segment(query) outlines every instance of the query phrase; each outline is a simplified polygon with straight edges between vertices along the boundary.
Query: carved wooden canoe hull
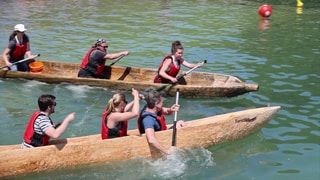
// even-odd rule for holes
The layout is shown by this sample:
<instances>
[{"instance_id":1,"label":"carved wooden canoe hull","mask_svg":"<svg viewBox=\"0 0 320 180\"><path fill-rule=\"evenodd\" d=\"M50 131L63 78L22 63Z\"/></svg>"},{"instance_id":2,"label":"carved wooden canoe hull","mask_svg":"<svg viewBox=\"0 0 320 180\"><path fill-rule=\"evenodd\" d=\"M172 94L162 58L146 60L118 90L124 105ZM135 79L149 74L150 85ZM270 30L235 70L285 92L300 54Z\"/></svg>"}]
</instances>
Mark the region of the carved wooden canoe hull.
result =
<instances>
[{"instance_id":1,"label":"carved wooden canoe hull","mask_svg":"<svg viewBox=\"0 0 320 180\"><path fill-rule=\"evenodd\" d=\"M148 145L145 135L139 135L138 130L129 130L129 136L105 140L101 140L100 134L87 136L70 138L51 141L51 145L36 148L26 149L20 149L20 144L14 145L0 146L0 177L4 177L18 174L41 171L49 169L53 169L85 164L121 160L128 159L139 156L143 156L149 158L156 158L161 156L160 152ZM270 121L280 108L280 106L273 106L240 111L189 121L190 126L178 129L176 143L177 148L195 147L208 147L216 144L233 141L243 138L259 130ZM156 132L157 137L162 144L168 147L171 145L172 137L172 129L164 131Z\"/></svg>"},{"instance_id":2,"label":"carved wooden canoe hull","mask_svg":"<svg viewBox=\"0 0 320 180\"><path fill-rule=\"evenodd\" d=\"M180 97L233 97L254 91L258 91L258 84L251 84L243 82L236 77L229 75L194 71L182 78L177 85L169 85L153 83L153 79L157 73L157 69L132 67L114 66L106 66L104 74L105 79L83 78L78 78L77 75L79 70L80 64L72 63L49 61L40 61L44 64L42 73L33 73L13 71L9 71L5 69L0 69L0 78L19 78L31 80L35 80L50 83L64 83L62 82L78 85L83 85L103 87L120 90L131 90L131 88L135 88L140 91L144 91L149 88L162 89L163 95L174 96L177 89L180 89ZM0 59L0 67L4 62ZM185 71L181 71L183 74Z\"/></svg>"}]
</instances>

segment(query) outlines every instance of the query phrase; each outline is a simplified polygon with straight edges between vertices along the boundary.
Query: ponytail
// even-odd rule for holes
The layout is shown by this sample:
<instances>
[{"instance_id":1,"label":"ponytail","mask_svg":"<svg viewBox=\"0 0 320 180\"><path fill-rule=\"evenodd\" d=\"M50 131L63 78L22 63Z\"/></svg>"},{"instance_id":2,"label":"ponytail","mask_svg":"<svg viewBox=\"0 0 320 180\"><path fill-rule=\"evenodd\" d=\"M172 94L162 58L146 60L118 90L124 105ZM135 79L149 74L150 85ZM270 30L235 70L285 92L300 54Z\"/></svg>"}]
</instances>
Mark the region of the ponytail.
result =
<instances>
[{"instance_id":1,"label":"ponytail","mask_svg":"<svg viewBox=\"0 0 320 180\"><path fill-rule=\"evenodd\" d=\"M125 101L125 95L120 93L115 93L117 94L114 94L112 98L108 101L108 104L106 108L106 111L109 113L113 112L118 105L123 101Z\"/></svg>"}]
</instances>

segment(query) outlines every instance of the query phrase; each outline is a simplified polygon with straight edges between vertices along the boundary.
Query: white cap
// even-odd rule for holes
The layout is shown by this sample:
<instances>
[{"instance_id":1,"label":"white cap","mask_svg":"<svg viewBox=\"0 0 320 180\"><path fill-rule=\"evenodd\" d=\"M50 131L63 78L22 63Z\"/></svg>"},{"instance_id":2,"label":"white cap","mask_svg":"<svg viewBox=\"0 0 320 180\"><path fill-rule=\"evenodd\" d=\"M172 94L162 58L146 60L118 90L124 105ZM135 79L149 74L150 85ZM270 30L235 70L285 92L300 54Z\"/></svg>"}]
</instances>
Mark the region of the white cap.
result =
<instances>
[{"instance_id":1,"label":"white cap","mask_svg":"<svg viewBox=\"0 0 320 180\"><path fill-rule=\"evenodd\" d=\"M23 32L27 30L23 24L17 24L16 26L15 24L14 31L18 31Z\"/></svg>"}]
</instances>

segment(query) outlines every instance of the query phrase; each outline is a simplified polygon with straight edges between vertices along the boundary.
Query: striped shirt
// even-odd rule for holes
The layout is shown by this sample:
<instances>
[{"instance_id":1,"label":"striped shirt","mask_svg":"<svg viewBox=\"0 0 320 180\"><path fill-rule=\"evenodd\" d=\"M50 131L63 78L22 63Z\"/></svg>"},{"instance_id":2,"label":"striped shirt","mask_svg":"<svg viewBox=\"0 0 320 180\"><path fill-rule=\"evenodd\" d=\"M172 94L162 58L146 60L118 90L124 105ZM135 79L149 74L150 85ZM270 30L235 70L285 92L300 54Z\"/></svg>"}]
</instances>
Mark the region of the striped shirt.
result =
<instances>
[{"instance_id":1,"label":"striped shirt","mask_svg":"<svg viewBox=\"0 0 320 180\"><path fill-rule=\"evenodd\" d=\"M50 117L46 116L38 116L34 123L34 132L35 132L41 135L45 135L45 133L44 132L49 128L54 126L51 123Z\"/></svg>"},{"instance_id":2,"label":"striped shirt","mask_svg":"<svg viewBox=\"0 0 320 180\"><path fill-rule=\"evenodd\" d=\"M51 123L50 117L46 116L44 113L40 113L43 115L39 115L35 121L34 122L33 128L35 133L42 135L45 135L45 131L49 128L54 126ZM23 141L21 145L21 147L22 149L27 148L32 148L33 146L29 144L24 141Z\"/></svg>"}]
</instances>

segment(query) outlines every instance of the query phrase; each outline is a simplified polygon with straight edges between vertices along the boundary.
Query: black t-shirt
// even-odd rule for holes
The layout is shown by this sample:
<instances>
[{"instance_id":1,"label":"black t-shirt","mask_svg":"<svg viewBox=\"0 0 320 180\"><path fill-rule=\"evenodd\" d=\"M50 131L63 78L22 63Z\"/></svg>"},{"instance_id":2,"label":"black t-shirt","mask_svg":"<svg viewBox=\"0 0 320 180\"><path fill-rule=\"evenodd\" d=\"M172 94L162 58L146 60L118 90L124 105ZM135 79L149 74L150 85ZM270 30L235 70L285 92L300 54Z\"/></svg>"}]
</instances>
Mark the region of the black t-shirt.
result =
<instances>
[{"instance_id":1,"label":"black t-shirt","mask_svg":"<svg viewBox=\"0 0 320 180\"><path fill-rule=\"evenodd\" d=\"M16 46L16 41L17 43L16 38L14 38L10 40L9 43L8 47L11 51L12 52L15 50ZM20 44L26 42L28 43L29 42L29 38L25 33L23 37L23 42L19 42Z\"/></svg>"}]
</instances>

